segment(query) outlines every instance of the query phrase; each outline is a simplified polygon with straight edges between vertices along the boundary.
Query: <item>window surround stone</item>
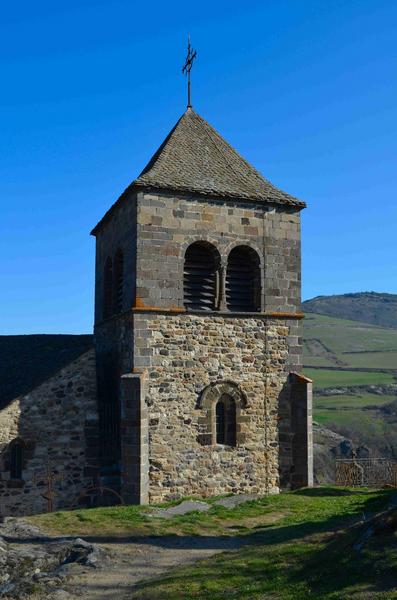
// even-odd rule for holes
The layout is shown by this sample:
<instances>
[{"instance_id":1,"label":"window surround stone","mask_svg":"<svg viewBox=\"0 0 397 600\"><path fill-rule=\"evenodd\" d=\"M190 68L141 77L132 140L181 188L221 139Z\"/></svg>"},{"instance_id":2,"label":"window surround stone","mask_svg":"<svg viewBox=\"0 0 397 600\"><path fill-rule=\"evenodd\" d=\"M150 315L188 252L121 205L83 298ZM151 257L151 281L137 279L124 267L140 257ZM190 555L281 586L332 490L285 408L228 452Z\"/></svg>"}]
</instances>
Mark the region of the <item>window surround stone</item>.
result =
<instances>
[{"instance_id":1,"label":"window surround stone","mask_svg":"<svg viewBox=\"0 0 397 600\"><path fill-rule=\"evenodd\" d=\"M245 409L249 407L247 396L238 384L229 380L222 380L210 384L204 388L198 399L197 408L202 409L203 414L199 419L200 432L198 438L199 443L203 445L208 445L217 446L216 437L216 405L219 399L224 395L230 396L234 400L236 407L236 445L229 448L234 448L244 444L246 436L241 430L241 425L246 422L248 417L244 413Z\"/></svg>"}]
</instances>

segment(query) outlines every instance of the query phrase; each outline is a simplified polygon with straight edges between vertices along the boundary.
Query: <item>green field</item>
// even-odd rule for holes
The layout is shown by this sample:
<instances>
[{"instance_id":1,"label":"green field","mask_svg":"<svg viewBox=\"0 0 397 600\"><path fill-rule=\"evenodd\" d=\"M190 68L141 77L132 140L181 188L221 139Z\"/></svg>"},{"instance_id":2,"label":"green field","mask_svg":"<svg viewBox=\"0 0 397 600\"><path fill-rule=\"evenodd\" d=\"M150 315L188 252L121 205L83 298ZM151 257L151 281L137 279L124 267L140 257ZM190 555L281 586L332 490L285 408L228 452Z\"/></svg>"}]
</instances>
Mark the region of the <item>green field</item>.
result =
<instances>
[{"instance_id":1,"label":"green field","mask_svg":"<svg viewBox=\"0 0 397 600\"><path fill-rule=\"evenodd\" d=\"M380 406L391 403L397 399L391 395L385 395L369 394L363 393L365 394L354 394L350 395L344 394L328 396L318 396L317 395L315 405L317 413L320 409L336 410L341 410L347 408L353 409Z\"/></svg>"},{"instance_id":2,"label":"green field","mask_svg":"<svg viewBox=\"0 0 397 600\"><path fill-rule=\"evenodd\" d=\"M343 354L342 359L348 362L349 366L361 368L365 368L371 365L371 368L392 369L397 369L397 352L393 351L385 351L383 352L367 352L350 354Z\"/></svg>"},{"instance_id":3,"label":"green field","mask_svg":"<svg viewBox=\"0 0 397 600\"><path fill-rule=\"evenodd\" d=\"M305 375L313 380L314 389L319 388L338 387L383 384L396 383L395 377L393 373L373 372L347 371L342 371L304 368Z\"/></svg>"},{"instance_id":4,"label":"green field","mask_svg":"<svg viewBox=\"0 0 397 600\"><path fill-rule=\"evenodd\" d=\"M321 395L321 389L334 388L353 388L359 386L378 386L397 383L397 330L384 328L368 324L315 314L307 314L304 323L304 373L313 380L313 416L316 421L352 439L358 444L366 444L383 452L393 452L397 447L397 427L393 420L386 417L384 413L376 408L397 401L397 396L386 392L384 395L371 393L371 389L327 396ZM348 370L351 369L376 369L370 372L363 370ZM333 370L317 367L333 367Z\"/></svg>"},{"instance_id":5,"label":"green field","mask_svg":"<svg viewBox=\"0 0 397 600\"><path fill-rule=\"evenodd\" d=\"M385 433L386 424L384 419L376 416L375 411L360 411L359 417L357 408L338 410L320 409L316 410L315 420L332 429L332 425L335 425L339 428L344 428L353 432L357 432L358 428L363 439L367 444L374 436L376 437Z\"/></svg>"}]
</instances>

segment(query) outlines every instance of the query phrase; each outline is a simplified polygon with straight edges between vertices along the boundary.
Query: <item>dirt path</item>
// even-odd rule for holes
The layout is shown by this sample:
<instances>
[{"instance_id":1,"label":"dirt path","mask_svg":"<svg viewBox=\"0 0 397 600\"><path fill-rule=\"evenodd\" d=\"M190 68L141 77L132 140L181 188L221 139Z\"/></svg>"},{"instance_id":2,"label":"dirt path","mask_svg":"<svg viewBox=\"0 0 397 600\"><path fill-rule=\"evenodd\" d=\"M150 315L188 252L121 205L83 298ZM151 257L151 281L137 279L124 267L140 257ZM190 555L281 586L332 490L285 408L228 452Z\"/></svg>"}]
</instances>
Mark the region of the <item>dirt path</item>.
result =
<instances>
[{"instance_id":1,"label":"dirt path","mask_svg":"<svg viewBox=\"0 0 397 600\"><path fill-rule=\"evenodd\" d=\"M193 562L227 550L234 550L253 541L250 535L245 538L231 537L215 537L168 536L162 537L139 539L133 538L100 543L99 545L108 551L109 557L106 565L96 569L74 565L67 582L61 586L69 595L64 600L82 598L89 600L114 600L115 592L118 600L124 600L130 597L131 591L138 582L154 578L177 566L185 565ZM97 540L84 539L98 543Z\"/></svg>"}]
</instances>

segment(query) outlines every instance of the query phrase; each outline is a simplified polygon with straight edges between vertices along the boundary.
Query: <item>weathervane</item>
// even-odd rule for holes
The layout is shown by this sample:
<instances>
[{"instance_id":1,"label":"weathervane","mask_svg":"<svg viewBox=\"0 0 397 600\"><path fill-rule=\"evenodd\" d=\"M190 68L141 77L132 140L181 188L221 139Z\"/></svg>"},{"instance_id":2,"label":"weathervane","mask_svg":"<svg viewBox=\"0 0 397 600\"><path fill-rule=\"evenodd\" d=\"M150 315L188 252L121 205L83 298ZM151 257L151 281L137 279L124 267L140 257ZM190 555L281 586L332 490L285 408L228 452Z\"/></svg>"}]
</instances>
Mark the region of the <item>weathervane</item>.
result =
<instances>
[{"instance_id":1,"label":"weathervane","mask_svg":"<svg viewBox=\"0 0 397 600\"><path fill-rule=\"evenodd\" d=\"M188 77L188 102L187 107L191 109L191 87L190 74L193 64L193 62L197 56L197 52L191 47L190 38L189 34L188 41L188 50L186 59L184 65L182 69L182 73Z\"/></svg>"}]
</instances>

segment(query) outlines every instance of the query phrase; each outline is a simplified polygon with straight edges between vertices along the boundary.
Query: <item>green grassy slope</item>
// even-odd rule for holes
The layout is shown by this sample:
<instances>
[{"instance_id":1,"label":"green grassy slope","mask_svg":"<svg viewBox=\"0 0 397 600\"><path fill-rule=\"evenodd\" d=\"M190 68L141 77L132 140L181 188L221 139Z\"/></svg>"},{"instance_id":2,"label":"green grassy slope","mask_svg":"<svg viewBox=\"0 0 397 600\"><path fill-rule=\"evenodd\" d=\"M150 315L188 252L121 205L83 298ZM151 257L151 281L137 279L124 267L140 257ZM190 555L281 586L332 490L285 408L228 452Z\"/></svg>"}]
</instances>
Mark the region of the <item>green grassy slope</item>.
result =
<instances>
[{"instance_id":1,"label":"green grassy slope","mask_svg":"<svg viewBox=\"0 0 397 600\"><path fill-rule=\"evenodd\" d=\"M384 600L397 597L397 538L393 529L370 539L359 552L355 547L356 542L362 539L366 526L365 521L378 512L387 508L395 495L395 490L364 490L323 487L265 497L230 508L214 505L212 500L207 500L212 506L208 512L193 512L167 519L148 517L149 507L125 506L47 514L29 518L31 522L63 534L93 535L98 543L108 535L116 535L122 541L122 535L139 540L148 535L155 536L158 544L167 547L171 536L181 539L185 538L194 547L197 535L216 551L222 538L235 538L235 549L186 567L174 569L161 578L142 583L131 593L130 600L167 600L220 599L255 600L263 599L296 600L316 599L339 600L352 598Z\"/></svg>"},{"instance_id":2,"label":"green grassy slope","mask_svg":"<svg viewBox=\"0 0 397 600\"><path fill-rule=\"evenodd\" d=\"M384 412L381 407L397 400L397 392L387 386L397 383L397 329L390 329L359 322L321 315L307 313L304 323L304 358L305 372L314 382L314 419L330 428L351 438L357 443L366 444L386 455L397 453L397 417ZM332 396L326 392L332 387Z\"/></svg>"},{"instance_id":3,"label":"green grassy slope","mask_svg":"<svg viewBox=\"0 0 397 600\"><path fill-rule=\"evenodd\" d=\"M337 366L337 360L344 364L339 366L354 367L355 356L364 356L364 361L359 365L371 368L375 366L384 367L383 361L392 353L394 359L397 355L397 329L389 329L354 321L310 313L306 313L306 317L304 321L304 346L305 364L311 364L312 357L325 356L330 366ZM374 355L379 356L378 365L373 365ZM397 367L397 359L390 368ZM366 361L364 355L371 354Z\"/></svg>"},{"instance_id":4,"label":"green grassy slope","mask_svg":"<svg viewBox=\"0 0 397 600\"><path fill-rule=\"evenodd\" d=\"M349 386L378 385L395 383L394 373L349 371L336 370L316 369L305 368L305 374L309 377L315 379L315 385L319 388L328 388Z\"/></svg>"}]
</instances>

